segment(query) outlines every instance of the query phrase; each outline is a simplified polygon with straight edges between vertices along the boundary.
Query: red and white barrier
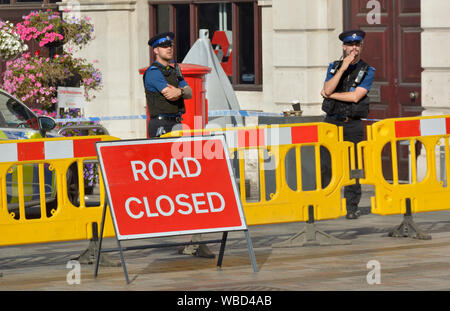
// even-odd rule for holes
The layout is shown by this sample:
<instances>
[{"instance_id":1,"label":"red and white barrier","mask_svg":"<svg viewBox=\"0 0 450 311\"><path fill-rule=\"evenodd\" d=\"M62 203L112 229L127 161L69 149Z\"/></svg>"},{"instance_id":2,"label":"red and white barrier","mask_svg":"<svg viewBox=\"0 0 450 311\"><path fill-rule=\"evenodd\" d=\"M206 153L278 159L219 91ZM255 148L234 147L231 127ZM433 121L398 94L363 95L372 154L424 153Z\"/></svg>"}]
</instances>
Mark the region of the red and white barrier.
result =
<instances>
[{"instance_id":1,"label":"red and white barrier","mask_svg":"<svg viewBox=\"0 0 450 311\"><path fill-rule=\"evenodd\" d=\"M57 140L35 141L26 141L18 143L6 143L0 144L0 163L8 162L27 161L36 161L62 159L84 157L96 157L95 143L102 140L99 138L92 138L88 139L75 139Z\"/></svg>"},{"instance_id":2,"label":"red and white barrier","mask_svg":"<svg viewBox=\"0 0 450 311\"><path fill-rule=\"evenodd\" d=\"M396 121L395 124L396 137L399 138L403 137L424 136L445 135L450 134L450 118L435 118L431 119L410 120L400 121Z\"/></svg>"}]
</instances>

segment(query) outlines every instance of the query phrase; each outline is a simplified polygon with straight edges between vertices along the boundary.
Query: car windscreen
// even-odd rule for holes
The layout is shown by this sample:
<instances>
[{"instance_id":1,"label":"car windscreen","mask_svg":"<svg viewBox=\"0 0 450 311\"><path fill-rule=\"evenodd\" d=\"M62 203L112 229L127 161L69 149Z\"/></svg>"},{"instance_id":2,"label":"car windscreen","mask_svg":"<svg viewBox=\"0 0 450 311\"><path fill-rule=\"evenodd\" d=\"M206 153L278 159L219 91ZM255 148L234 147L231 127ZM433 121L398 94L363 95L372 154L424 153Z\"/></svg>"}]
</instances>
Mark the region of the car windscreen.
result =
<instances>
[{"instance_id":1,"label":"car windscreen","mask_svg":"<svg viewBox=\"0 0 450 311\"><path fill-rule=\"evenodd\" d=\"M35 115L25 106L21 103L17 101L13 98L6 95L7 94L0 93L0 126L10 128L29 128L38 129L37 119Z\"/></svg>"}]
</instances>

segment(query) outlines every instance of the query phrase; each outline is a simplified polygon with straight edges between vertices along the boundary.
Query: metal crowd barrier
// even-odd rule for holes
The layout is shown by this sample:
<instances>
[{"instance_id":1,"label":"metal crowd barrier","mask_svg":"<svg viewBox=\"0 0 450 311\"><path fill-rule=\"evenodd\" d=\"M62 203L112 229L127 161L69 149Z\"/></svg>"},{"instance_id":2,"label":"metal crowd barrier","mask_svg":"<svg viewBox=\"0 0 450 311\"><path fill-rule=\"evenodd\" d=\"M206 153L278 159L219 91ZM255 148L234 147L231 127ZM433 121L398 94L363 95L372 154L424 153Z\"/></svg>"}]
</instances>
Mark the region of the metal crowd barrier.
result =
<instances>
[{"instance_id":1,"label":"metal crowd barrier","mask_svg":"<svg viewBox=\"0 0 450 311\"><path fill-rule=\"evenodd\" d=\"M0 141L0 246L88 239L93 238L94 225L101 222L102 209L105 201L103 182L100 175L98 201L94 204L87 204L85 197L85 185L83 173L84 164L96 160L95 142L107 140L118 140L118 138L104 135L97 136ZM114 230L110 218L105 228L105 236L114 236Z\"/></svg>"}]
</instances>

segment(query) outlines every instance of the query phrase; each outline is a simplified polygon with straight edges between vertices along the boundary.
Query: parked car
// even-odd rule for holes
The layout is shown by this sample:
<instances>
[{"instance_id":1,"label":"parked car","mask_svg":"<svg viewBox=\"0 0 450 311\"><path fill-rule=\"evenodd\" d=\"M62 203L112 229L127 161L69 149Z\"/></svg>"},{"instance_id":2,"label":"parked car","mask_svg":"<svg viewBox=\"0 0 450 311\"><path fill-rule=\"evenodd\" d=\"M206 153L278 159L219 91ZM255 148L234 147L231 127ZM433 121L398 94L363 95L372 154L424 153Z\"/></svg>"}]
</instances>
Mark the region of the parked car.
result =
<instances>
[{"instance_id":1,"label":"parked car","mask_svg":"<svg viewBox=\"0 0 450 311\"><path fill-rule=\"evenodd\" d=\"M56 126L55 120L50 117L44 116L38 116L23 103L5 91L0 89L0 140L12 140L29 139L47 137L56 137L60 135L53 131ZM39 170L37 164L27 164L23 165L24 195L25 207L28 207L40 204L39 184ZM8 207L8 211L18 218L19 201L18 194L18 183L17 166L13 165L8 171L6 175L6 191ZM51 209L56 209L56 195L55 176L54 172L50 170L48 164L44 164L45 195L47 204L47 209L50 213Z\"/></svg>"},{"instance_id":2,"label":"parked car","mask_svg":"<svg viewBox=\"0 0 450 311\"><path fill-rule=\"evenodd\" d=\"M56 123L53 118L45 116L38 116L22 102L5 91L0 88L0 140L14 140L53 137L62 137L61 133L68 130L77 130L81 136L90 135L89 133L95 132L95 135L109 135L108 131L103 126L98 124L92 125L74 125L62 127L57 132L55 129ZM40 218L39 168L37 164L26 164L23 166L25 213L27 218ZM8 211L14 214L15 219L19 219L19 205L17 175L17 168L14 164L6 175L6 190L8 207ZM50 164L44 164L45 195L46 201L47 217L52 216L52 211L57 209L56 180L54 171L50 170ZM66 176L67 180L67 197L74 206L80 206L79 191L78 170L76 161L69 168ZM96 196L91 200L85 196L85 202L87 206L95 206L99 204ZM93 191L92 186L85 185L85 194L92 194ZM97 163L93 159L85 163Z\"/></svg>"}]
</instances>

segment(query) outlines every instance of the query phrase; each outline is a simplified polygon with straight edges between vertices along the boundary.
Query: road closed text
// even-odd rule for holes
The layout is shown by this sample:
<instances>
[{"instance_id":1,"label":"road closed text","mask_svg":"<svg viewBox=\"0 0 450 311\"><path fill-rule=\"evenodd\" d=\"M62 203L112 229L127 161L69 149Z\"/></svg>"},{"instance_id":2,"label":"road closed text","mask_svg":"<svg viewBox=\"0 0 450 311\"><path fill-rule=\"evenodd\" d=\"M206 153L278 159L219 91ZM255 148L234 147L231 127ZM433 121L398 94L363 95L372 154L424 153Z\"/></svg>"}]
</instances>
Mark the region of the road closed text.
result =
<instances>
[{"instance_id":1,"label":"road closed text","mask_svg":"<svg viewBox=\"0 0 450 311\"><path fill-rule=\"evenodd\" d=\"M132 169L134 181L140 181L142 180L149 181L150 177L156 180L162 180L167 178L172 179L176 176L179 176L183 178L191 178L198 177L201 173L201 166L199 161L194 158L183 158L181 161L174 158L170 158L169 164L160 159L153 159L147 164L143 161L131 161L130 164Z\"/></svg>"},{"instance_id":2,"label":"road closed text","mask_svg":"<svg viewBox=\"0 0 450 311\"><path fill-rule=\"evenodd\" d=\"M188 193L181 193L171 196L163 194L156 197L146 196L138 197L132 196L125 200L125 209L129 217L136 219L144 217L171 216L175 213L183 215L223 212L225 205L225 200L221 193L215 192ZM130 165L134 181L139 182L144 181L161 181L165 179L172 179L177 176L183 179L196 178L201 174L202 170L200 162L196 158L170 159L165 161L155 158L148 162L148 164L142 161L130 161Z\"/></svg>"},{"instance_id":3,"label":"road closed text","mask_svg":"<svg viewBox=\"0 0 450 311\"><path fill-rule=\"evenodd\" d=\"M166 195L161 195L157 197L153 204L150 204L148 197L144 196L143 198L130 197L125 202L125 208L128 215L134 219L139 219L143 217L171 216L175 213L178 213L184 215L189 215L194 212L198 214L205 213L215 213L223 211L225 207L225 201L222 195L216 192L209 192L205 193L193 193L189 195L181 193L172 198Z\"/></svg>"}]
</instances>

